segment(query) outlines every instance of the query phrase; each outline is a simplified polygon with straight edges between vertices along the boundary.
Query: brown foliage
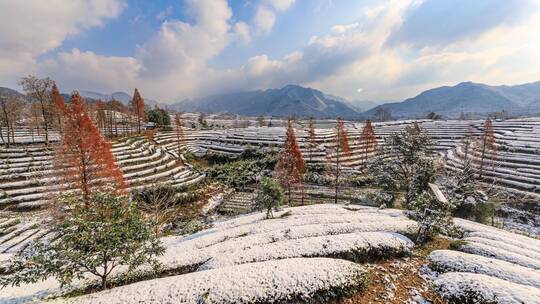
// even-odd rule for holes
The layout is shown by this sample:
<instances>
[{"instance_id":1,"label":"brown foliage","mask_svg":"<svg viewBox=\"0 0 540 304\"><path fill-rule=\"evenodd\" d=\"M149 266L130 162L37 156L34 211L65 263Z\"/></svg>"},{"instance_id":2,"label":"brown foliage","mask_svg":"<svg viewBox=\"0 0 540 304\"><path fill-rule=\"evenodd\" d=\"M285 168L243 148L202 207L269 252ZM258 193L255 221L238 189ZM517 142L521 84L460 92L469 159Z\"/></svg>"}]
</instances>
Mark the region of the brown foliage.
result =
<instances>
[{"instance_id":1,"label":"brown foliage","mask_svg":"<svg viewBox=\"0 0 540 304\"><path fill-rule=\"evenodd\" d=\"M141 131L141 122L144 121L145 117L144 106L144 101L139 92L137 88L135 88L131 104L137 121L137 129L139 134Z\"/></svg>"},{"instance_id":2,"label":"brown foliage","mask_svg":"<svg viewBox=\"0 0 540 304\"><path fill-rule=\"evenodd\" d=\"M290 205L291 195L291 187L295 184L301 183L303 179L303 175L305 170L305 165L301 151L296 140L295 132L291 121L289 119L286 134L286 140L278 156L278 162L275 169L277 178L284 188L286 188L288 192L288 199Z\"/></svg>"},{"instance_id":3,"label":"brown foliage","mask_svg":"<svg viewBox=\"0 0 540 304\"><path fill-rule=\"evenodd\" d=\"M364 126L359 140L359 144L362 149L362 169L365 169L368 158L368 154L376 149L377 145L377 141L375 131L370 120L367 120Z\"/></svg>"},{"instance_id":4,"label":"brown foliage","mask_svg":"<svg viewBox=\"0 0 540 304\"><path fill-rule=\"evenodd\" d=\"M85 110L82 98L76 91L71 96L70 108L65 113L63 121L64 126L60 145L57 150L55 159L57 167L61 170L64 180L72 187L81 191L85 199L87 199L93 188L99 188L108 185L114 185L119 191L123 191L126 187L122 172L117 166L113 155L111 151L111 144L105 141Z\"/></svg>"},{"instance_id":5,"label":"brown foliage","mask_svg":"<svg viewBox=\"0 0 540 304\"><path fill-rule=\"evenodd\" d=\"M336 143L335 152L336 150L335 161L335 180L334 184L335 188L335 195L334 200L337 204L337 200L339 188L339 183L341 160L341 156L348 156L351 154L351 150L349 144L348 134L345 128L343 118L338 117L336 124L336 138L335 136Z\"/></svg>"}]
</instances>

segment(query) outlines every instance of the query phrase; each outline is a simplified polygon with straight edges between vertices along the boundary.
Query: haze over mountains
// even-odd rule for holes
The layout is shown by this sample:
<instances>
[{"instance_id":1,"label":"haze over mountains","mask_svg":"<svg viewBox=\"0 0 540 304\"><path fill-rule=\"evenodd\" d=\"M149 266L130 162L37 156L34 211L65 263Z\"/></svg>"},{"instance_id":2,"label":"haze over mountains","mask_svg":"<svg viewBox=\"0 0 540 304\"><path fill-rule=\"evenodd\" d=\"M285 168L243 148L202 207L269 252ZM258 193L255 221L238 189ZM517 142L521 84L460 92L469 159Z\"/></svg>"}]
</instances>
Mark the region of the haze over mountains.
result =
<instances>
[{"instance_id":1,"label":"haze over mountains","mask_svg":"<svg viewBox=\"0 0 540 304\"><path fill-rule=\"evenodd\" d=\"M329 118L340 116L347 118L351 118L358 117L360 113L355 107L350 104L344 99L334 96L329 95L317 90L296 85L288 85L283 88L241 92L217 95L201 98L185 100L174 105L175 109L183 111L208 112L224 112L234 114L255 116L259 115L282 116L290 116L295 114L302 117Z\"/></svg>"},{"instance_id":2,"label":"haze over mountains","mask_svg":"<svg viewBox=\"0 0 540 304\"><path fill-rule=\"evenodd\" d=\"M423 117L430 112L435 112L446 117L454 118L459 116L461 112L480 114L486 114L492 112L498 112L503 110L513 115L524 115L540 113L540 81L536 82L519 85L507 86L508 85L494 86L470 82L463 82L451 87L445 86L428 90L412 98L407 99L402 102L384 104L376 107L362 114L368 117L372 116L379 108L383 108L389 111L394 118L408 118Z\"/></svg>"},{"instance_id":3,"label":"haze over mountains","mask_svg":"<svg viewBox=\"0 0 540 304\"><path fill-rule=\"evenodd\" d=\"M288 85L282 88L231 93L185 100L168 106L172 109L180 111L235 114L253 116L263 115L287 117L295 114L300 117L333 118L340 116L347 118L370 118L380 109L386 109L395 119L406 118L419 118L424 117L430 112L434 112L446 118L457 118L461 112L482 115L503 110L512 115L531 115L540 113L540 81L531 83L510 86L506 85L496 86L470 82L463 82L453 86L445 86L428 90L402 102L395 102L378 105L374 102L360 101L350 102L342 98L328 94L311 88L307 88L296 85ZM131 100L131 96L124 92L117 92L106 94L90 91L79 91L83 97L95 100L99 99L106 100L114 99L127 103ZM0 95L16 95L20 93L15 90L0 87ZM166 105L145 97L146 104L164 106Z\"/></svg>"}]
</instances>

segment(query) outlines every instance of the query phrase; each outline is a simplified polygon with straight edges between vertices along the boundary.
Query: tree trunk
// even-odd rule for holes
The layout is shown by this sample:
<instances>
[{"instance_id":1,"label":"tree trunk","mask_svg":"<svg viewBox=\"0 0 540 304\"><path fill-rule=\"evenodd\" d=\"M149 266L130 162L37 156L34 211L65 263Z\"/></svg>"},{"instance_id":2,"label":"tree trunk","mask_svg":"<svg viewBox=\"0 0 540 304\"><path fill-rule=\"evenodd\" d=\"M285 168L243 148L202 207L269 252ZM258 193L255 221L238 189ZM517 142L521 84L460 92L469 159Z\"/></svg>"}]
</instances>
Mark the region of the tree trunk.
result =
<instances>
[{"instance_id":1,"label":"tree trunk","mask_svg":"<svg viewBox=\"0 0 540 304\"><path fill-rule=\"evenodd\" d=\"M101 286L102 290L108 289L107 288L107 277L108 276L105 275L101 276Z\"/></svg>"},{"instance_id":2,"label":"tree trunk","mask_svg":"<svg viewBox=\"0 0 540 304\"><path fill-rule=\"evenodd\" d=\"M339 161L340 150L339 143L339 138L338 140L338 144L336 158L336 169L335 188L335 194L334 203L337 204L338 200L338 194L339 180L339 176L340 172L339 167L340 166Z\"/></svg>"},{"instance_id":3,"label":"tree trunk","mask_svg":"<svg viewBox=\"0 0 540 304\"><path fill-rule=\"evenodd\" d=\"M288 187L288 203L290 207L291 205L291 185L289 182Z\"/></svg>"},{"instance_id":4,"label":"tree trunk","mask_svg":"<svg viewBox=\"0 0 540 304\"><path fill-rule=\"evenodd\" d=\"M481 154L480 166L479 171L479 178L482 178L483 173L483 169L484 163L485 153L487 142L486 136L484 136L483 140L483 144Z\"/></svg>"},{"instance_id":5,"label":"tree trunk","mask_svg":"<svg viewBox=\"0 0 540 304\"><path fill-rule=\"evenodd\" d=\"M42 116L44 121L45 140L45 142L46 146L50 145L49 144L48 127L48 123L47 116L45 109L44 101L42 100L40 100Z\"/></svg>"}]
</instances>

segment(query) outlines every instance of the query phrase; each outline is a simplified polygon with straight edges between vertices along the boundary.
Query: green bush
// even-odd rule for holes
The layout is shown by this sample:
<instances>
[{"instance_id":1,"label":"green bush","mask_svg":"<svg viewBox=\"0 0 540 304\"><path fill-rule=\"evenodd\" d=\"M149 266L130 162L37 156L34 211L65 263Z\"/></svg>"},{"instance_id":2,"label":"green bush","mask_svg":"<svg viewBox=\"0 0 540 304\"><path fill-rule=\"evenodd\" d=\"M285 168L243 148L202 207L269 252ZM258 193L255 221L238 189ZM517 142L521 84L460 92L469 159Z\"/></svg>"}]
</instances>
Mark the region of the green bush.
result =
<instances>
[{"instance_id":1,"label":"green bush","mask_svg":"<svg viewBox=\"0 0 540 304\"><path fill-rule=\"evenodd\" d=\"M44 280L52 276L58 280L62 286L70 284L73 279L82 279L86 274L91 274L100 278L101 282L100 286L103 290L108 287L108 276L119 266L125 266L129 274L143 264L150 264L157 268L159 264L155 257L164 253L164 248L153 232L154 225L146 220L135 202L130 201L127 196L120 196L110 191L93 193L88 200L84 200L80 197L73 195L62 196L57 203L61 208L61 213L51 232L56 238L54 242L47 243L39 241L16 255L5 268L8 275L0 277L0 286L18 286L23 283L33 283Z\"/></svg>"}]
</instances>

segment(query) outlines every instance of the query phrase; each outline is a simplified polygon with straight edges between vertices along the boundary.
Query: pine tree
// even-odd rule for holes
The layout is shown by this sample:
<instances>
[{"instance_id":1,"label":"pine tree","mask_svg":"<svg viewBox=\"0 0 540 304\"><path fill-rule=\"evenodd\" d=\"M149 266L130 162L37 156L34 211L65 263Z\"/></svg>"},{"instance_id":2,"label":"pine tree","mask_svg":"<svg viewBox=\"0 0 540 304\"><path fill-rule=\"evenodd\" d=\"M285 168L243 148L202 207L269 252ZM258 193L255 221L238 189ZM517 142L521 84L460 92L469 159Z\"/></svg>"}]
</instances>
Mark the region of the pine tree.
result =
<instances>
[{"instance_id":1,"label":"pine tree","mask_svg":"<svg viewBox=\"0 0 540 304\"><path fill-rule=\"evenodd\" d=\"M83 198L87 200L93 188L100 187L109 184L115 185L118 190L122 191L125 187L125 182L123 178L122 172L116 165L114 157L111 151L111 145L105 141L85 110L82 99L78 92L74 92L71 97L70 107L66 112L64 116L64 131L61 137L61 143L56 152L55 159L56 165L61 171L66 182L82 192Z\"/></svg>"},{"instance_id":2,"label":"pine tree","mask_svg":"<svg viewBox=\"0 0 540 304\"><path fill-rule=\"evenodd\" d=\"M266 218L268 219L273 217L272 210L279 207L283 199L283 191L279 183L271 178L267 177L263 177L259 188L256 196L254 200L255 205L253 206L257 209L266 211Z\"/></svg>"},{"instance_id":3,"label":"pine tree","mask_svg":"<svg viewBox=\"0 0 540 304\"><path fill-rule=\"evenodd\" d=\"M282 148L278 157L278 162L276 166L276 171L277 179L279 180L283 187L287 189L288 199L288 203L291 204L291 187L296 184L302 184L303 176L305 169L305 165L301 151L296 140L295 132L291 120L288 121L286 136L286 140ZM303 202L303 196L302 198L302 204Z\"/></svg>"},{"instance_id":4,"label":"pine tree","mask_svg":"<svg viewBox=\"0 0 540 304\"><path fill-rule=\"evenodd\" d=\"M182 125L180 119L180 115L177 113L174 120L175 124L175 131L177 139L178 156L179 155L180 155L182 151L182 146L186 147L186 141Z\"/></svg>"},{"instance_id":5,"label":"pine tree","mask_svg":"<svg viewBox=\"0 0 540 304\"><path fill-rule=\"evenodd\" d=\"M163 254L165 249L154 233L154 223L146 219L137 204L124 195L118 195L112 191L97 191L91 194L90 200L84 200L80 197L72 194L60 196L57 202L63 212L52 225L51 232L54 236L54 241L48 242L41 240L33 242L24 250L18 253L8 262L4 265L7 272L0 277L0 288L7 286L19 286L24 283L34 283L52 277L56 278L62 286L71 284L74 279L83 279L93 275L100 279L100 288L105 289L109 287L109 278L115 270L122 267L128 276L143 265L151 265L156 271L160 265L156 257Z\"/></svg>"},{"instance_id":6,"label":"pine tree","mask_svg":"<svg viewBox=\"0 0 540 304\"><path fill-rule=\"evenodd\" d=\"M359 144L362 149L362 170L366 168L368 158L368 154L376 149L377 145L377 141L374 129L370 120L367 120L360 137Z\"/></svg>"},{"instance_id":7,"label":"pine tree","mask_svg":"<svg viewBox=\"0 0 540 304\"><path fill-rule=\"evenodd\" d=\"M313 155L314 151L317 146L316 139L316 135L314 125L313 117L309 117L308 128L308 140L309 156L309 160L311 164L313 157Z\"/></svg>"},{"instance_id":8,"label":"pine tree","mask_svg":"<svg viewBox=\"0 0 540 304\"><path fill-rule=\"evenodd\" d=\"M348 135L346 130L344 124L343 118L339 117L336 124L335 151L335 180L334 184L335 188L335 194L334 201L337 205L339 187L339 183L341 160L342 155L345 157L350 155L351 151L349 144Z\"/></svg>"},{"instance_id":9,"label":"pine tree","mask_svg":"<svg viewBox=\"0 0 540 304\"><path fill-rule=\"evenodd\" d=\"M145 117L144 108L144 101L139 92L137 88L135 88L131 104L135 115L136 116L137 128L139 135L141 132L141 124Z\"/></svg>"},{"instance_id":10,"label":"pine tree","mask_svg":"<svg viewBox=\"0 0 540 304\"><path fill-rule=\"evenodd\" d=\"M483 132L480 137L480 141L479 145L481 149L480 152L481 154L480 159L479 174L479 178L481 178L483 174L484 165L486 154L487 152L491 156L492 162L494 158L496 153L496 144L493 129L492 122L489 116L484 123L483 128Z\"/></svg>"}]
</instances>

